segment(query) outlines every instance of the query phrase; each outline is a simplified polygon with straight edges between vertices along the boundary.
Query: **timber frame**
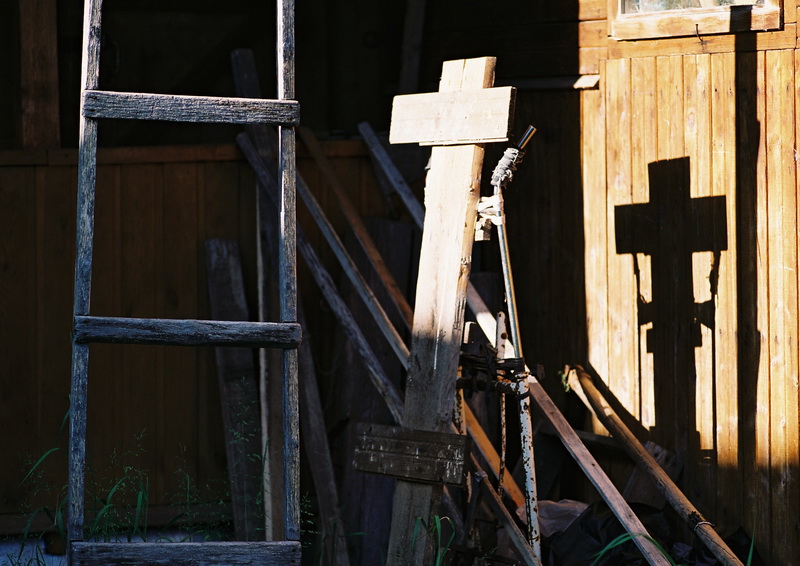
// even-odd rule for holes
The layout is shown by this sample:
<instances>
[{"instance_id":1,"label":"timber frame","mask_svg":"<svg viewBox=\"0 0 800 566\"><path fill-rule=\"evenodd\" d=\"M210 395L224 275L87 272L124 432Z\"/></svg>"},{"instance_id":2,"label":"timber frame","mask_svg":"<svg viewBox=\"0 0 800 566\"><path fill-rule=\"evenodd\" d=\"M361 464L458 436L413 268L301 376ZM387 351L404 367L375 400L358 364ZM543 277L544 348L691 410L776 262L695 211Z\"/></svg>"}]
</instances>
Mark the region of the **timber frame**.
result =
<instances>
[{"instance_id":1,"label":"timber frame","mask_svg":"<svg viewBox=\"0 0 800 566\"><path fill-rule=\"evenodd\" d=\"M764 0L763 6L725 6L702 8L692 8L635 14L624 14L620 7L620 0L608 0L609 34L613 39L640 39L703 35L747 31L761 31L782 29L783 21L783 0Z\"/></svg>"}]
</instances>

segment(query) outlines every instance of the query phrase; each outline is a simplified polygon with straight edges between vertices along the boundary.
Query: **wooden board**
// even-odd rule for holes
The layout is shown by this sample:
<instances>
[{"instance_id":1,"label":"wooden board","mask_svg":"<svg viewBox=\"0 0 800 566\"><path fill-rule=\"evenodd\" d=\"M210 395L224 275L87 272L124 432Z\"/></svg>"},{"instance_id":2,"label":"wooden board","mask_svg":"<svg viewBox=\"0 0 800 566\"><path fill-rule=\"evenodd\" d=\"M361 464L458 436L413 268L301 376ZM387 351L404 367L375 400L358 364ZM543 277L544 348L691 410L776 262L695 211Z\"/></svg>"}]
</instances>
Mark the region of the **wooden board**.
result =
<instances>
[{"instance_id":1,"label":"wooden board","mask_svg":"<svg viewBox=\"0 0 800 566\"><path fill-rule=\"evenodd\" d=\"M77 566L83 565L87 566L112 564L136 566L164 566L168 565L187 566L198 564L238 566L258 563L279 566L300 565L301 547L299 542L264 542L256 543L208 542L206 543L77 543L72 545L72 563Z\"/></svg>"},{"instance_id":2,"label":"wooden board","mask_svg":"<svg viewBox=\"0 0 800 566\"><path fill-rule=\"evenodd\" d=\"M405 407L402 423L406 428L445 431L452 419L456 372L462 335L478 188L484 147L476 145L433 148L426 188L426 223L423 232ZM418 564L422 562L427 543L412 544L413 526L420 516L426 521L438 496L430 486L398 482L394 503L388 563L392 565ZM494 78L494 59L479 59L445 62L439 90L449 91L490 87Z\"/></svg>"},{"instance_id":3,"label":"wooden board","mask_svg":"<svg viewBox=\"0 0 800 566\"><path fill-rule=\"evenodd\" d=\"M449 92L402 95L394 98L392 118L389 141L393 144L406 143L419 143L423 145L453 145L507 141L513 115L508 108L513 107L514 87L495 87L497 88L462 90Z\"/></svg>"},{"instance_id":4,"label":"wooden board","mask_svg":"<svg viewBox=\"0 0 800 566\"><path fill-rule=\"evenodd\" d=\"M194 122L253 124L257 123L289 125L299 124L299 104L294 101L236 98L227 98L139 93L130 93L93 90L86 90L83 95L83 114L89 118L105 118Z\"/></svg>"},{"instance_id":5,"label":"wooden board","mask_svg":"<svg viewBox=\"0 0 800 566\"><path fill-rule=\"evenodd\" d=\"M422 483L463 485L466 477L465 463L469 448L468 437L463 435L406 429L402 427L368 424L361 423L357 430L357 442L354 454L354 467L364 472L381 474Z\"/></svg>"}]
</instances>

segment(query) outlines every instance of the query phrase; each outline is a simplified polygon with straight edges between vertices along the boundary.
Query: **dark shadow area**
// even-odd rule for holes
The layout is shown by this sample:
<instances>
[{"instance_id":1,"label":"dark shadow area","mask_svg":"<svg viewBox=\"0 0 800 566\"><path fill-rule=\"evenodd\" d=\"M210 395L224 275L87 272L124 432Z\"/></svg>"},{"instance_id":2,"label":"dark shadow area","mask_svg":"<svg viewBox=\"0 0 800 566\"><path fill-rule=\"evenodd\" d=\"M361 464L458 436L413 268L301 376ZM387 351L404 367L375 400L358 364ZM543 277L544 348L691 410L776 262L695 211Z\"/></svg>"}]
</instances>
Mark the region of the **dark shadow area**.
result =
<instances>
[{"instance_id":1,"label":"dark shadow area","mask_svg":"<svg viewBox=\"0 0 800 566\"><path fill-rule=\"evenodd\" d=\"M684 457L699 449L699 440L696 430L696 372L694 349L702 345L700 327L701 323L712 330L715 326L715 300L720 252L727 249L727 239L725 197L691 198L689 157L653 162L648 165L650 190L650 203L615 206L616 244L618 254L645 254L651 257L652 301L637 298L639 326L653 324L647 333L647 351L653 354L656 428L650 434L654 441ZM709 277L712 299L704 303L694 302L692 253L709 251L714 253L714 262ZM638 280L642 276L634 262Z\"/></svg>"},{"instance_id":2,"label":"dark shadow area","mask_svg":"<svg viewBox=\"0 0 800 566\"><path fill-rule=\"evenodd\" d=\"M756 517L755 510L763 507L765 494L752 487L765 484L757 479L763 471L758 470L756 452L756 417L758 394L759 361L761 354L761 332L758 326L759 291L758 266L758 198L757 193L759 148L761 144L761 125L758 119L757 101L760 95L758 85L758 65L755 33L738 33L735 40L736 63L735 87L736 97L736 276L737 280L738 384L738 460L734 474L742 486L751 486L745 490L743 499L745 522L754 521L753 529L766 522L767 517ZM731 7L749 22L751 13L750 6ZM732 512L724 499L718 503L718 513ZM759 203L764 208L767 203Z\"/></svg>"}]
</instances>

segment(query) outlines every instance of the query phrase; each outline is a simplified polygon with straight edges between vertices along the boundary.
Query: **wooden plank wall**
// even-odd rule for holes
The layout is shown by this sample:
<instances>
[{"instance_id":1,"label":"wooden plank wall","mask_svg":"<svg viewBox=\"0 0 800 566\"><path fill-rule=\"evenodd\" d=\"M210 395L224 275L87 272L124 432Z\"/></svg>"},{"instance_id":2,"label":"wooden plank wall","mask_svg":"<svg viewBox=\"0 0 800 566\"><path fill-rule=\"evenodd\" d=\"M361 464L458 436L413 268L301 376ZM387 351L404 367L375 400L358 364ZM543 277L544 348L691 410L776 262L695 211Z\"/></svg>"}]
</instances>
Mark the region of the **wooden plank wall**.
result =
<instances>
[{"instance_id":1,"label":"wooden plank wall","mask_svg":"<svg viewBox=\"0 0 800 566\"><path fill-rule=\"evenodd\" d=\"M581 93L583 190L588 347L588 361L625 408L650 431L651 438L682 456L686 466L680 483L691 500L717 525L740 525L755 536L756 548L770 565L800 565L800 425L798 385L798 183L797 160L800 59L795 24L795 7L791 0L785 6L785 28L781 32L633 42L608 41L608 59L600 62L600 89ZM687 183L690 199L724 198L724 206L699 219L689 215L666 222L669 201L662 198L661 216L652 216L653 231L628 234L620 241L618 215L626 206L653 202L656 191L672 188L670 200ZM691 254L690 282L680 281L679 263L686 260L688 241L696 236L713 243ZM676 306L660 299L679 296L680 291L664 292L665 284L690 284L690 298ZM688 313L695 321L674 322ZM680 243L671 253L662 246ZM623 245L640 252L619 251ZM637 296L652 305L637 304ZM685 235L676 240L674 230Z\"/></svg>"},{"instance_id":2,"label":"wooden plank wall","mask_svg":"<svg viewBox=\"0 0 800 566\"><path fill-rule=\"evenodd\" d=\"M75 216L76 158L75 150L0 152L0 223L5 237L0 238L0 300L0 358L4 359L0 391L0 440L8 457L0 468L0 515L21 513L38 482L20 483L29 465L50 448L61 447L47 459L45 468L54 487L33 501L53 508L65 475L66 430L60 430L68 405ZM251 312L256 312L253 286L255 282L255 198L253 174L234 145L110 149L99 153L92 314L121 316L209 318L203 243L208 238L236 238L240 244ZM151 508L178 503L189 479L223 496L226 478L222 423L212 349L106 345L94 345L91 356L89 402L89 463L100 481L121 477L123 465L148 470ZM383 213L383 198L377 189L366 150L361 142L323 142L327 155L361 213ZM315 321L314 336L322 357L329 354L336 324L322 307L319 295L301 262L299 276L308 319ZM309 236L326 262L333 257L302 206L298 212ZM310 159L301 152L297 165L311 187L317 189L321 181ZM330 216L343 236L347 225L337 214ZM326 196L317 192L323 207L332 208Z\"/></svg>"}]
</instances>

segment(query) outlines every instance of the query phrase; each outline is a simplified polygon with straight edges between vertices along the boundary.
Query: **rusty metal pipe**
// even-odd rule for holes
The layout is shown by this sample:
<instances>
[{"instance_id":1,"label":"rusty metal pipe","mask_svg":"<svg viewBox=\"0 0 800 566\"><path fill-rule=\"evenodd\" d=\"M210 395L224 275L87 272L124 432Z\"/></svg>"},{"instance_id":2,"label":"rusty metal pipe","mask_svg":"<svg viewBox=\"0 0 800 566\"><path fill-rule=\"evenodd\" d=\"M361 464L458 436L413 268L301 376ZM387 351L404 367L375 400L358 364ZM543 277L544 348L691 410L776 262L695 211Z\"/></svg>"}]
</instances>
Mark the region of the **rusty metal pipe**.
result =
<instances>
[{"instance_id":1,"label":"rusty metal pipe","mask_svg":"<svg viewBox=\"0 0 800 566\"><path fill-rule=\"evenodd\" d=\"M639 467L650 475L659 490L678 514L705 545L723 564L730 566L744 566L741 562L715 531L712 524L704 518L656 461L647 451L611 407L595 385L591 376L580 366L572 366L577 374L580 385L597 417Z\"/></svg>"}]
</instances>

